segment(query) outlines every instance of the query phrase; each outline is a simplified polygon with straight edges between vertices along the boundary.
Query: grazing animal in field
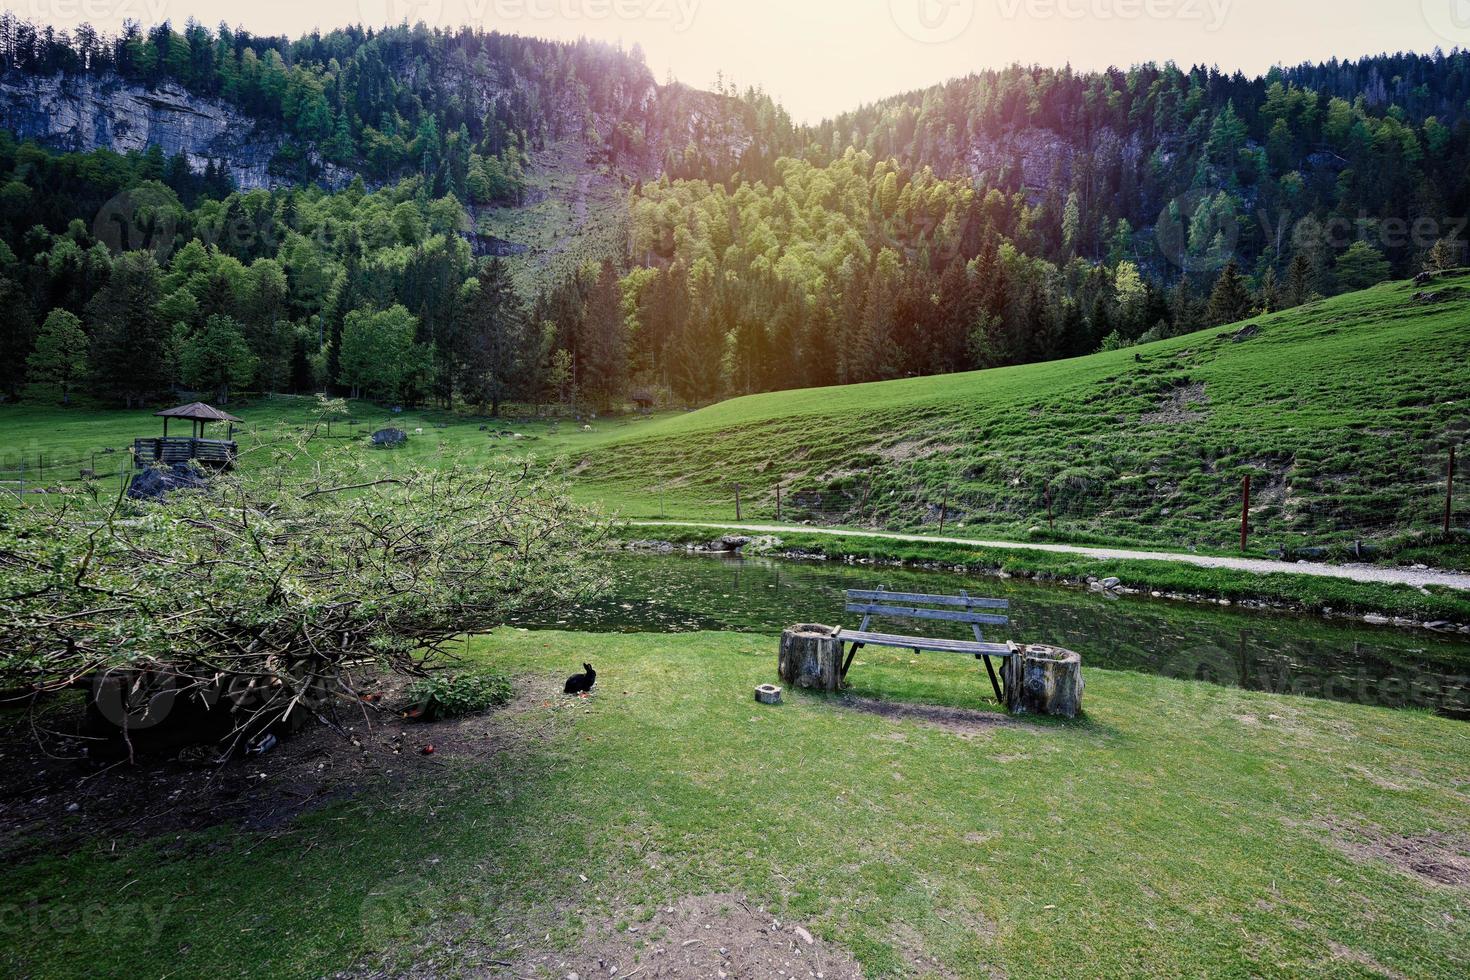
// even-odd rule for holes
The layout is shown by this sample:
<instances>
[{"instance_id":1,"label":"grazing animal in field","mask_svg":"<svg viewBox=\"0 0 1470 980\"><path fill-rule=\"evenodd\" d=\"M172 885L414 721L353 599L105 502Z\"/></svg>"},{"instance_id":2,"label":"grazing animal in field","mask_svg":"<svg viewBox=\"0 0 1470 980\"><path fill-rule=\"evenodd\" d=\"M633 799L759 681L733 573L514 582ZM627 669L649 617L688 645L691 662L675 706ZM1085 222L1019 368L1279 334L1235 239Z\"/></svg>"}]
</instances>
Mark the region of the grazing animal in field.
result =
<instances>
[{"instance_id":1,"label":"grazing animal in field","mask_svg":"<svg viewBox=\"0 0 1470 980\"><path fill-rule=\"evenodd\" d=\"M590 693L596 680L596 672L590 664L584 663L585 673L572 675L567 680L564 687L564 694L579 694Z\"/></svg>"}]
</instances>

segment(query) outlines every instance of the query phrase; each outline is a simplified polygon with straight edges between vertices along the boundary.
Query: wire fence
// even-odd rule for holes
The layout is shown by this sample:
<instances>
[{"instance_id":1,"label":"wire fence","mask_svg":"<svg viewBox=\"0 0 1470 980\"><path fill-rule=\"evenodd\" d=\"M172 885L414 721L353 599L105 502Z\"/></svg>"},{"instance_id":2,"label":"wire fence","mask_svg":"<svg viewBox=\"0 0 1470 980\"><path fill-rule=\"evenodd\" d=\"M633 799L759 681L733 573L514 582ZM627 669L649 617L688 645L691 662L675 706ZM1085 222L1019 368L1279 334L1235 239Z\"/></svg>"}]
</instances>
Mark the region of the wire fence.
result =
<instances>
[{"instance_id":1,"label":"wire fence","mask_svg":"<svg viewBox=\"0 0 1470 980\"><path fill-rule=\"evenodd\" d=\"M1061 467L1053 477L990 479L981 471L944 483L886 470L844 475L834 479L778 481L758 479L693 489L677 482L649 487L645 517L669 517L677 511L745 522L852 527L973 537L991 534L1013 540L1095 541L1263 553L1282 558L1369 558L1389 545L1442 535L1470 549L1470 489L1460 481L1461 456L1454 446L1402 461L1394 473L1375 477L1356 472L1297 471L1289 467L1232 468L1230 472L1199 472L1180 480L1158 475L1106 477Z\"/></svg>"},{"instance_id":2,"label":"wire fence","mask_svg":"<svg viewBox=\"0 0 1470 980\"><path fill-rule=\"evenodd\" d=\"M137 466L130 447L102 447L84 453L0 452L0 490L22 497L26 494L52 491L90 484L104 484L123 485Z\"/></svg>"},{"instance_id":3,"label":"wire fence","mask_svg":"<svg viewBox=\"0 0 1470 980\"><path fill-rule=\"evenodd\" d=\"M790 480L755 473L745 480L689 482L687 477L648 487L626 517L695 517L794 525L841 526L975 538L991 535L1012 540L1091 541L1249 552L1306 560L1323 557L1366 559L1416 540L1441 537L1470 550L1470 489L1462 484L1462 447L1452 443L1401 456L1390 471L1359 472L1336 461L1310 468L1293 463L1224 468L1194 467L1187 476L1160 474L1121 476L1058 464L1049 475L1017 475L1014 465L973 466L949 480L924 478L904 469L885 468ZM123 488L140 465L131 445L63 451L0 451L0 499L84 488ZM375 426L352 418L292 427L331 440L368 440ZM279 425L236 432L242 454L286 438Z\"/></svg>"},{"instance_id":4,"label":"wire fence","mask_svg":"<svg viewBox=\"0 0 1470 980\"><path fill-rule=\"evenodd\" d=\"M111 445L82 450L50 450L0 451L0 499L22 499L31 494L62 493L86 487L125 489L133 474L157 461L135 452L137 442L152 443L150 436L123 446ZM375 429L354 418L328 423L324 422L291 427L294 432L309 433L316 439L365 441ZM242 453L282 442L288 436L280 425L257 430L237 427L233 439Z\"/></svg>"}]
</instances>

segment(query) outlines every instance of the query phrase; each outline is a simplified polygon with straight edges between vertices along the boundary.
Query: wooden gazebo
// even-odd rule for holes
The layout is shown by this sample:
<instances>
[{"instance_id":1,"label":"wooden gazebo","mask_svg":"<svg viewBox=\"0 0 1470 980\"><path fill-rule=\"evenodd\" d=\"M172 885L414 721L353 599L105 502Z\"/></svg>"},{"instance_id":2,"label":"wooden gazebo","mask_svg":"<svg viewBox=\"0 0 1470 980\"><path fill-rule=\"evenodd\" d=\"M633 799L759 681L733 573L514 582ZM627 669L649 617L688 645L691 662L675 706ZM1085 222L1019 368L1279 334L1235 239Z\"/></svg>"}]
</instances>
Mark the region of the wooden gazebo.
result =
<instances>
[{"instance_id":1,"label":"wooden gazebo","mask_svg":"<svg viewBox=\"0 0 1470 980\"><path fill-rule=\"evenodd\" d=\"M657 395L650 389L641 387L633 389L628 396L640 412L646 414L657 405Z\"/></svg>"},{"instance_id":2,"label":"wooden gazebo","mask_svg":"<svg viewBox=\"0 0 1470 980\"><path fill-rule=\"evenodd\" d=\"M163 436L158 438L139 438L134 440L134 455L139 466L158 465L171 465L192 460L204 465L219 468L229 468L237 455L237 445L233 438L233 426L242 419L198 401L154 413L164 420ZM192 433L188 437L168 435L169 422L173 419L189 420ZM212 423L224 423L228 425L226 439L204 439L205 427Z\"/></svg>"}]
</instances>

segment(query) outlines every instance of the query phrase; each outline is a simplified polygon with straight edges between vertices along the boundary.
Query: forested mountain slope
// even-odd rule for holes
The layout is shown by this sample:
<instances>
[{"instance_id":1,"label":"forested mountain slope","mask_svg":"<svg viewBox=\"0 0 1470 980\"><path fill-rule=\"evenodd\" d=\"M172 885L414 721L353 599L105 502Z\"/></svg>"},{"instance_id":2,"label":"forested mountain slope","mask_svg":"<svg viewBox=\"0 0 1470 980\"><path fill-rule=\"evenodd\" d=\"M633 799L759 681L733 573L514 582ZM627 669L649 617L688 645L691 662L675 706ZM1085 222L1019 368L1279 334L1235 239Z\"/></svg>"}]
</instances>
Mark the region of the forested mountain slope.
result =
<instances>
[{"instance_id":1,"label":"forested mountain slope","mask_svg":"<svg viewBox=\"0 0 1470 980\"><path fill-rule=\"evenodd\" d=\"M28 359L52 311L74 315L87 340L73 370L116 398L108 336L120 331L159 365L127 397L157 397L168 388L337 389L388 399L493 407L509 399L605 412L638 400L691 406L749 392L893 379L1055 359L1163 339L1462 262L1470 192L1470 54L1400 54L1275 69L1261 77L1152 64L1095 73L1014 65L883 101L814 126L797 126L761 91L657 84L637 51L461 30L349 28L287 40L224 27L59 33L0 15L0 190L0 295L12 298L0 395L19 397L29 380ZM133 321L102 315L97 300L123 250L150 250L164 279L156 305ZM195 240L228 288L173 269ZM195 348L211 317L225 317L206 356ZM252 281L273 283L285 301L249 299ZM514 289L489 306L472 297L505 279ZM343 369L344 328L356 314L355 349Z\"/></svg>"}]
</instances>

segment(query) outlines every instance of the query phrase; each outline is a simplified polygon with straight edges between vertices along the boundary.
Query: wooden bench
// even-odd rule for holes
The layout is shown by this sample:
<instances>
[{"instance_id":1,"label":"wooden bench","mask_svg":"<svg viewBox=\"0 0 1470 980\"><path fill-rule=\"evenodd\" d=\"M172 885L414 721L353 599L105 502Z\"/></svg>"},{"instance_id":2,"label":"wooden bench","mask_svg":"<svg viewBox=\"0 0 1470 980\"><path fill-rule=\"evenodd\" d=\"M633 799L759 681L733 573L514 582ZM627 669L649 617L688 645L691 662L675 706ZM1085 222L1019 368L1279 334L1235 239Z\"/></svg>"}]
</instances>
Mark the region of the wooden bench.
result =
<instances>
[{"instance_id":1,"label":"wooden bench","mask_svg":"<svg viewBox=\"0 0 1470 980\"><path fill-rule=\"evenodd\" d=\"M1014 644L986 642L981 625L1007 626L1010 617L994 610L1008 610L1008 600L971 597L963 592L956 596L891 592L880 590L846 590L846 612L863 614L861 623L857 630L840 629L837 638L842 642L852 644L842 665L841 674L845 677L857 651L866 645L913 649L917 653L924 651L966 654L984 662L997 699L1003 706L1006 702L991 657L1006 658L1015 655L1018 649ZM974 640L938 638L868 631L873 617L892 619L931 620L968 624L973 632Z\"/></svg>"}]
</instances>

